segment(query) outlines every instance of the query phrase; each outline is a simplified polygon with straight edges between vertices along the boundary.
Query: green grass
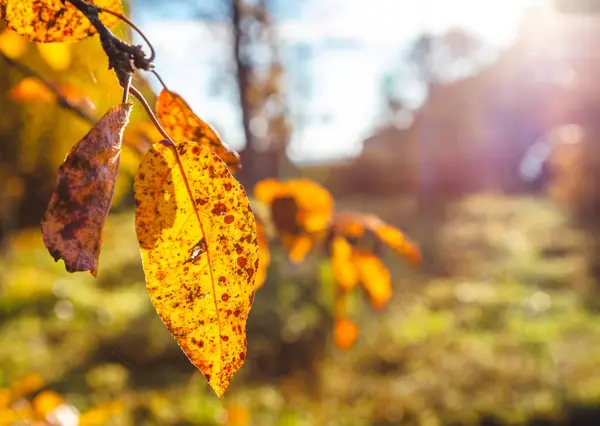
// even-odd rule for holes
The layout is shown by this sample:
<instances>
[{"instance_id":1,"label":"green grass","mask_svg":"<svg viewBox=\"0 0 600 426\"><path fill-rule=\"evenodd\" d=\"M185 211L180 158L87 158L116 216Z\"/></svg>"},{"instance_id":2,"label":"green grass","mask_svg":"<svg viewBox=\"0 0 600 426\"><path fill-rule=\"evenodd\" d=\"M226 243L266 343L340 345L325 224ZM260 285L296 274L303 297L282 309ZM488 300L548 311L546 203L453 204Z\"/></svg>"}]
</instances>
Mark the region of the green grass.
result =
<instances>
[{"instance_id":1,"label":"green grass","mask_svg":"<svg viewBox=\"0 0 600 426\"><path fill-rule=\"evenodd\" d=\"M424 241L445 275L412 273L391 256L385 256L395 276L395 292L388 307L374 312L363 296L352 299L352 312L362 331L355 347L345 353L332 347L331 322L327 308L332 275L313 256L301 267L292 267L276 250L268 281L257 295L248 328L249 349L246 363L221 401L217 399L178 348L154 312L143 281L131 214L112 215L107 226L97 281L87 274L68 274L46 253L37 230L24 232L13 240L10 253L0 261L0 388L29 373L41 373L49 387L64 395L82 411L107 401L121 400L125 410L106 424L125 425L244 424L249 417L254 425L411 425L481 424L484 420L516 425L542 419L558 424L573 414L573 407L600 406L600 313L587 308L591 292L583 252L583 236L569 225L564 215L545 199L481 195L449 206L431 241ZM340 200L340 206L374 212L409 229L418 229L419 217L411 214L411 204L400 200L364 200Z\"/></svg>"}]
</instances>

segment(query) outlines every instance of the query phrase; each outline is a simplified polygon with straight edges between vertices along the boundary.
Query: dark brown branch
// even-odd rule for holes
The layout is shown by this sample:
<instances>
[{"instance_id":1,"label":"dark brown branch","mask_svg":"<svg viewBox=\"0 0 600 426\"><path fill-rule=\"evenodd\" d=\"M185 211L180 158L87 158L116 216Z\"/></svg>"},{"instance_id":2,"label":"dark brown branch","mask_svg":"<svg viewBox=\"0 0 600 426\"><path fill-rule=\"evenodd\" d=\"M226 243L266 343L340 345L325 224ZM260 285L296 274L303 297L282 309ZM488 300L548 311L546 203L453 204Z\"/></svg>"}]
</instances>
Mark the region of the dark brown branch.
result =
<instances>
[{"instance_id":1,"label":"dark brown branch","mask_svg":"<svg viewBox=\"0 0 600 426\"><path fill-rule=\"evenodd\" d=\"M135 31L139 34L146 43L150 49L151 53L149 59L148 57L148 62L153 62L155 58L156 54L155 50L152 44L146 36L133 22L123 15L104 8L98 7L101 12L110 14L118 18L124 22L128 25Z\"/></svg>"},{"instance_id":2,"label":"dark brown branch","mask_svg":"<svg viewBox=\"0 0 600 426\"><path fill-rule=\"evenodd\" d=\"M82 109L74 104L60 92L56 86L42 77L36 72L25 65L6 56L4 53L0 52L0 56L11 66L23 74L27 76L36 78L54 94L60 106L72 112L79 117L93 125L97 120Z\"/></svg>"},{"instance_id":3,"label":"dark brown branch","mask_svg":"<svg viewBox=\"0 0 600 426\"><path fill-rule=\"evenodd\" d=\"M35 78L41 82L45 86L52 91L55 96L60 107L76 115L92 125L96 125L98 118L90 115L85 111L71 102L65 97L60 92L53 84L45 79L36 72L25 65L8 57L1 52L0 53L0 57L7 61L8 64L26 76ZM125 147L126 147L140 156L145 155L145 149L125 138L123 140Z\"/></svg>"},{"instance_id":4,"label":"dark brown branch","mask_svg":"<svg viewBox=\"0 0 600 426\"><path fill-rule=\"evenodd\" d=\"M98 32L102 46L109 60L109 69L114 69L121 86L125 86L130 75L133 75L136 69L140 69L150 71L153 69L152 58L146 58L141 46L134 46L125 42L114 35L99 18L99 13L104 10L83 0L62 0L63 2L67 1L83 13Z\"/></svg>"}]
</instances>

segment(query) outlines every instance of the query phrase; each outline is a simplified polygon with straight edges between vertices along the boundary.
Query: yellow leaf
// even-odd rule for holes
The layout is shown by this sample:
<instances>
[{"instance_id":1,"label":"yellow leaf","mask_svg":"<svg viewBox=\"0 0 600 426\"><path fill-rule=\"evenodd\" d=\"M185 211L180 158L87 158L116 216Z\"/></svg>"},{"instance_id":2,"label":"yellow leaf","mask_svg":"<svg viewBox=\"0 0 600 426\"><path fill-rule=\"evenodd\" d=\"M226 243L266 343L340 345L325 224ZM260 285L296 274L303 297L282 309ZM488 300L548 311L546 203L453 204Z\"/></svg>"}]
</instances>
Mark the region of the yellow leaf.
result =
<instances>
[{"instance_id":1,"label":"yellow leaf","mask_svg":"<svg viewBox=\"0 0 600 426\"><path fill-rule=\"evenodd\" d=\"M247 426L251 424L251 411L245 406L241 404L232 404L227 407L227 417L226 426Z\"/></svg>"},{"instance_id":2,"label":"yellow leaf","mask_svg":"<svg viewBox=\"0 0 600 426\"><path fill-rule=\"evenodd\" d=\"M352 258L353 249L346 239L339 237L334 237L331 247L332 268L338 284L344 291L350 291L357 283L359 278L357 269Z\"/></svg>"},{"instance_id":3,"label":"yellow leaf","mask_svg":"<svg viewBox=\"0 0 600 426\"><path fill-rule=\"evenodd\" d=\"M382 222L373 227L373 231L378 238L399 254L403 256L412 266L419 266L422 260L420 251L416 245L406 238L401 231L393 227Z\"/></svg>"},{"instance_id":4,"label":"yellow leaf","mask_svg":"<svg viewBox=\"0 0 600 426\"><path fill-rule=\"evenodd\" d=\"M382 308L387 302L391 296L391 277L387 268L381 260L376 256L367 252L359 252L355 250L353 257L353 261L358 271L360 281L363 286L370 296L372 305L377 309Z\"/></svg>"},{"instance_id":5,"label":"yellow leaf","mask_svg":"<svg viewBox=\"0 0 600 426\"><path fill-rule=\"evenodd\" d=\"M398 229L384 222L376 216L361 213L349 212L343 212L336 215L333 226L333 231L335 235L342 236L348 238L360 238L364 236L367 230L377 237L380 241L387 245L398 254L404 257L405 260L414 266L419 266L421 262L421 254L417 246L411 241Z\"/></svg>"},{"instance_id":6,"label":"yellow leaf","mask_svg":"<svg viewBox=\"0 0 600 426\"><path fill-rule=\"evenodd\" d=\"M71 61L71 48L70 44L57 42L58 43L38 43L37 46L40 55L51 68L56 71L63 71L69 68Z\"/></svg>"},{"instance_id":7,"label":"yellow leaf","mask_svg":"<svg viewBox=\"0 0 600 426\"><path fill-rule=\"evenodd\" d=\"M37 414L44 417L53 411L58 407L64 402L64 398L57 393L51 390L47 390L40 393L34 398L32 402L33 408Z\"/></svg>"},{"instance_id":8,"label":"yellow leaf","mask_svg":"<svg viewBox=\"0 0 600 426\"><path fill-rule=\"evenodd\" d=\"M12 384L11 388L13 399L18 399L25 395L36 391L44 386L44 381L42 377L38 374L29 374Z\"/></svg>"},{"instance_id":9,"label":"yellow leaf","mask_svg":"<svg viewBox=\"0 0 600 426\"><path fill-rule=\"evenodd\" d=\"M268 243L266 235L263 224L258 220L256 221L257 229L257 235L259 251L259 264L256 276L255 283L255 289L260 288L264 283L266 279L268 267L270 262L270 252Z\"/></svg>"},{"instance_id":10,"label":"yellow leaf","mask_svg":"<svg viewBox=\"0 0 600 426\"><path fill-rule=\"evenodd\" d=\"M14 102L53 102L56 98L52 90L38 79L33 77L26 77L10 89L9 96Z\"/></svg>"},{"instance_id":11,"label":"yellow leaf","mask_svg":"<svg viewBox=\"0 0 600 426\"><path fill-rule=\"evenodd\" d=\"M80 89L70 85L51 82L45 83L34 77L26 77L10 89L9 96L14 102L24 103L29 102L38 102L45 103L54 102L58 99L55 90L68 104L85 112L92 113L96 108Z\"/></svg>"},{"instance_id":12,"label":"yellow leaf","mask_svg":"<svg viewBox=\"0 0 600 426\"><path fill-rule=\"evenodd\" d=\"M23 37L12 31L6 30L0 34L0 51L9 58L16 59L23 55L27 49L28 43L27 39Z\"/></svg>"},{"instance_id":13,"label":"yellow leaf","mask_svg":"<svg viewBox=\"0 0 600 426\"><path fill-rule=\"evenodd\" d=\"M175 142L195 141L208 148L222 160L224 161L233 173L241 167L239 155L226 144L222 140L214 128L199 118L182 98L178 94L163 89L159 95L156 106L156 114L162 126Z\"/></svg>"},{"instance_id":14,"label":"yellow leaf","mask_svg":"<svg viewBox=\"0 0 600 426\"><path fill-rule=\"evenodd\" d=\"M7 388L0 388L0 411L4 409L6 409L10 407L12 399L12 393L11 389Z\"/></svg>"},{"instance_id":15,"label":"yellow leaf","mask_svg":"<svg viewBox=\"0 0 600 426\"><path fill-rule=\"evenodd\" d=\"M303 234L297 237L288 236L284 236L282 240L283 244L287 247L288 251L288 256L291 262L298 264L302 262L311 249L315 246L315 238L311 235L307 234Z\"/></svg>"},{"instance_id":16,"label":"yellow leaf","mask_svg":"<svg viewBox=\"0 0 600 426\"><path fill-rule=\"evenodd\" d=\"M89 270L92 275L96 276L98 268L98 259L101 248L103 226L111 204L118 169L122 140L123 130L129 119L132 104L121 104L110 109L98 122L83 139L74 146L59 169L56 187L42 221L42 232L45 245L55 260L62 258L65 263L66 270L70 272Z\"/></svg>"},{"instance_id":17,"label":"yellow leaf","mask_svg":"<svg viewBox=\"0 0 600 426\"><path fill-rule=\"evenodd\" d=\"M201 370L216 393L221 397L235 372L242 366L246 353L245 323L254 298L254 281L259 264L258 247L255 220L244 189L231 175L225 164L209 150L194 142L181 142L176 149L164 141L154 145L144 157L135 179L136 227L148 290L158 314L192 363Z\"/></svg>"},{"instance_id":18,"label":"yellow leaf","mask_svg":"<svg viewBox=\"0 0 600 426\"><path fill-rule=\"evenodd\" d=\"M105 403L92 408L89 410L82 413L79 418L78 426L101 426L106 425L111 418L123 412L125 408L123 402L119 401L114 401Z\"/></svg>"},{"instance_id":19,"label":"yellow leaf","mask_svg":"<svg viewBox=\"0 0 600 426\"><path fill-rule=\"evenodd\" d=\"M359 330L355 323L347 319L343 318L336 318L334 326L334 340L335 344L339 349L346 350L351 348L354 344L358 336Z\"/></svg>"},{"instance_id":20,"label":"yellow leaf","mask_svg":"<svg viewBox=\"0 0 600 426\"><path fill-rule=\"evenodd\" d=\"M75 7L71 3L60 0L3 0L0 4L0 14L7 24L8 28L37 42L60 42L80 40L96 33L96 30L87 18ZM89 0L88 2L100 7L122 14L121 0ZM120 22L119 18L106 13L100 13L100 19L110 29Z\"/></svg>"}]
</instances>

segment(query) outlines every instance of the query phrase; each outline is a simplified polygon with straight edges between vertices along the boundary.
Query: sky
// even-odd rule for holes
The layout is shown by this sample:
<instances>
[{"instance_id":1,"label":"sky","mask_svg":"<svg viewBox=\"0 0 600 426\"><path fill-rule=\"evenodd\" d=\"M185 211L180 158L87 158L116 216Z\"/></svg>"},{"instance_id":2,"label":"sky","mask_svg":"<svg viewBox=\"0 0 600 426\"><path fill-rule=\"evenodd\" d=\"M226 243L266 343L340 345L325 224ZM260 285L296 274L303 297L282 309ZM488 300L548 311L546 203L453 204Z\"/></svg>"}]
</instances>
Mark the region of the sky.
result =
<instances>
[{"instance_id":1,"label":"sky","mask_svg":"<svg viewBox=\"0 0 600 426\"><path fill-rule=\"evenodd\" d=\"M423 32L441 33L448 28L460 26L480 37L489 47L489 51L497 53L510 42L517 32L520 14L528 7L541 0L368 0L276 0L278 38L282 41L280 51L287 73L286 87L289 104L295 126L288 153L296 162L321 162L345 158L359 153L364 139L383 121L382 81L386 74L397 72L403 93L418 102L423 94L411 73L401 61L409 42ZM239 149L244 143L233 80L223 76L226 70L231 70L231 53L227 46L228 33L224 21L187 18L185 13L171 11L166 7L159 8L147 7L137 14L134 3L133 17L155 46L157 53L156 67L170 89L182 94L197 114L217 128L228 143Z\"/></svg>"}]
</instances>

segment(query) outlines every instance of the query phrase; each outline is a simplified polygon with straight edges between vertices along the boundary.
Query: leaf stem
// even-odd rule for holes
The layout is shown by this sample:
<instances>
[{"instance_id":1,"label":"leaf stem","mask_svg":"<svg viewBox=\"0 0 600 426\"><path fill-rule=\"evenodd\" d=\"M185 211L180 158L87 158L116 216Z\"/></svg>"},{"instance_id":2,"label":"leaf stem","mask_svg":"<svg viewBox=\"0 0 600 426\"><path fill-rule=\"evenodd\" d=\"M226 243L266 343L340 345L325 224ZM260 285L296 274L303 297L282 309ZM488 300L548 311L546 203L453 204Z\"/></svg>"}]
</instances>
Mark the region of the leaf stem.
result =
<instances>
[{"instance_id":1,"label":"leaf stem","mask_svg":"<svg viewBox=\"0 0 600 426\"><path fill-rule=\"evenodd\" d=\"M133 75L130 74L125 83L122 102L124 104L128 103L129 98L129 94L131 86Z\"/></svg>"},{"instance_id":2,"label":"leaf stem","mask_svg":"<svg viewBox=\"0 0 600 426\"><path fill-rule=\"evenodd\" d=\"M152 69L150 72L154 74L157 79L158 79L162 86L166 91L170 92L170 90L169 90L164 82L161 77L155 69Z\"/></svg>"},{"instance_id":3,"label":"leaf stem","mask_svg":"<svg viewBox=\"0 0 600 426\"><path fill-rule=\"evenodd\" d=\"M160 123L146 100L142 94L133 86L129 86L129 92L141 103L147 114L157 129L169 144L175 147L175 144L171 137L169 136Z\"/></svg>"}]
</instances>

